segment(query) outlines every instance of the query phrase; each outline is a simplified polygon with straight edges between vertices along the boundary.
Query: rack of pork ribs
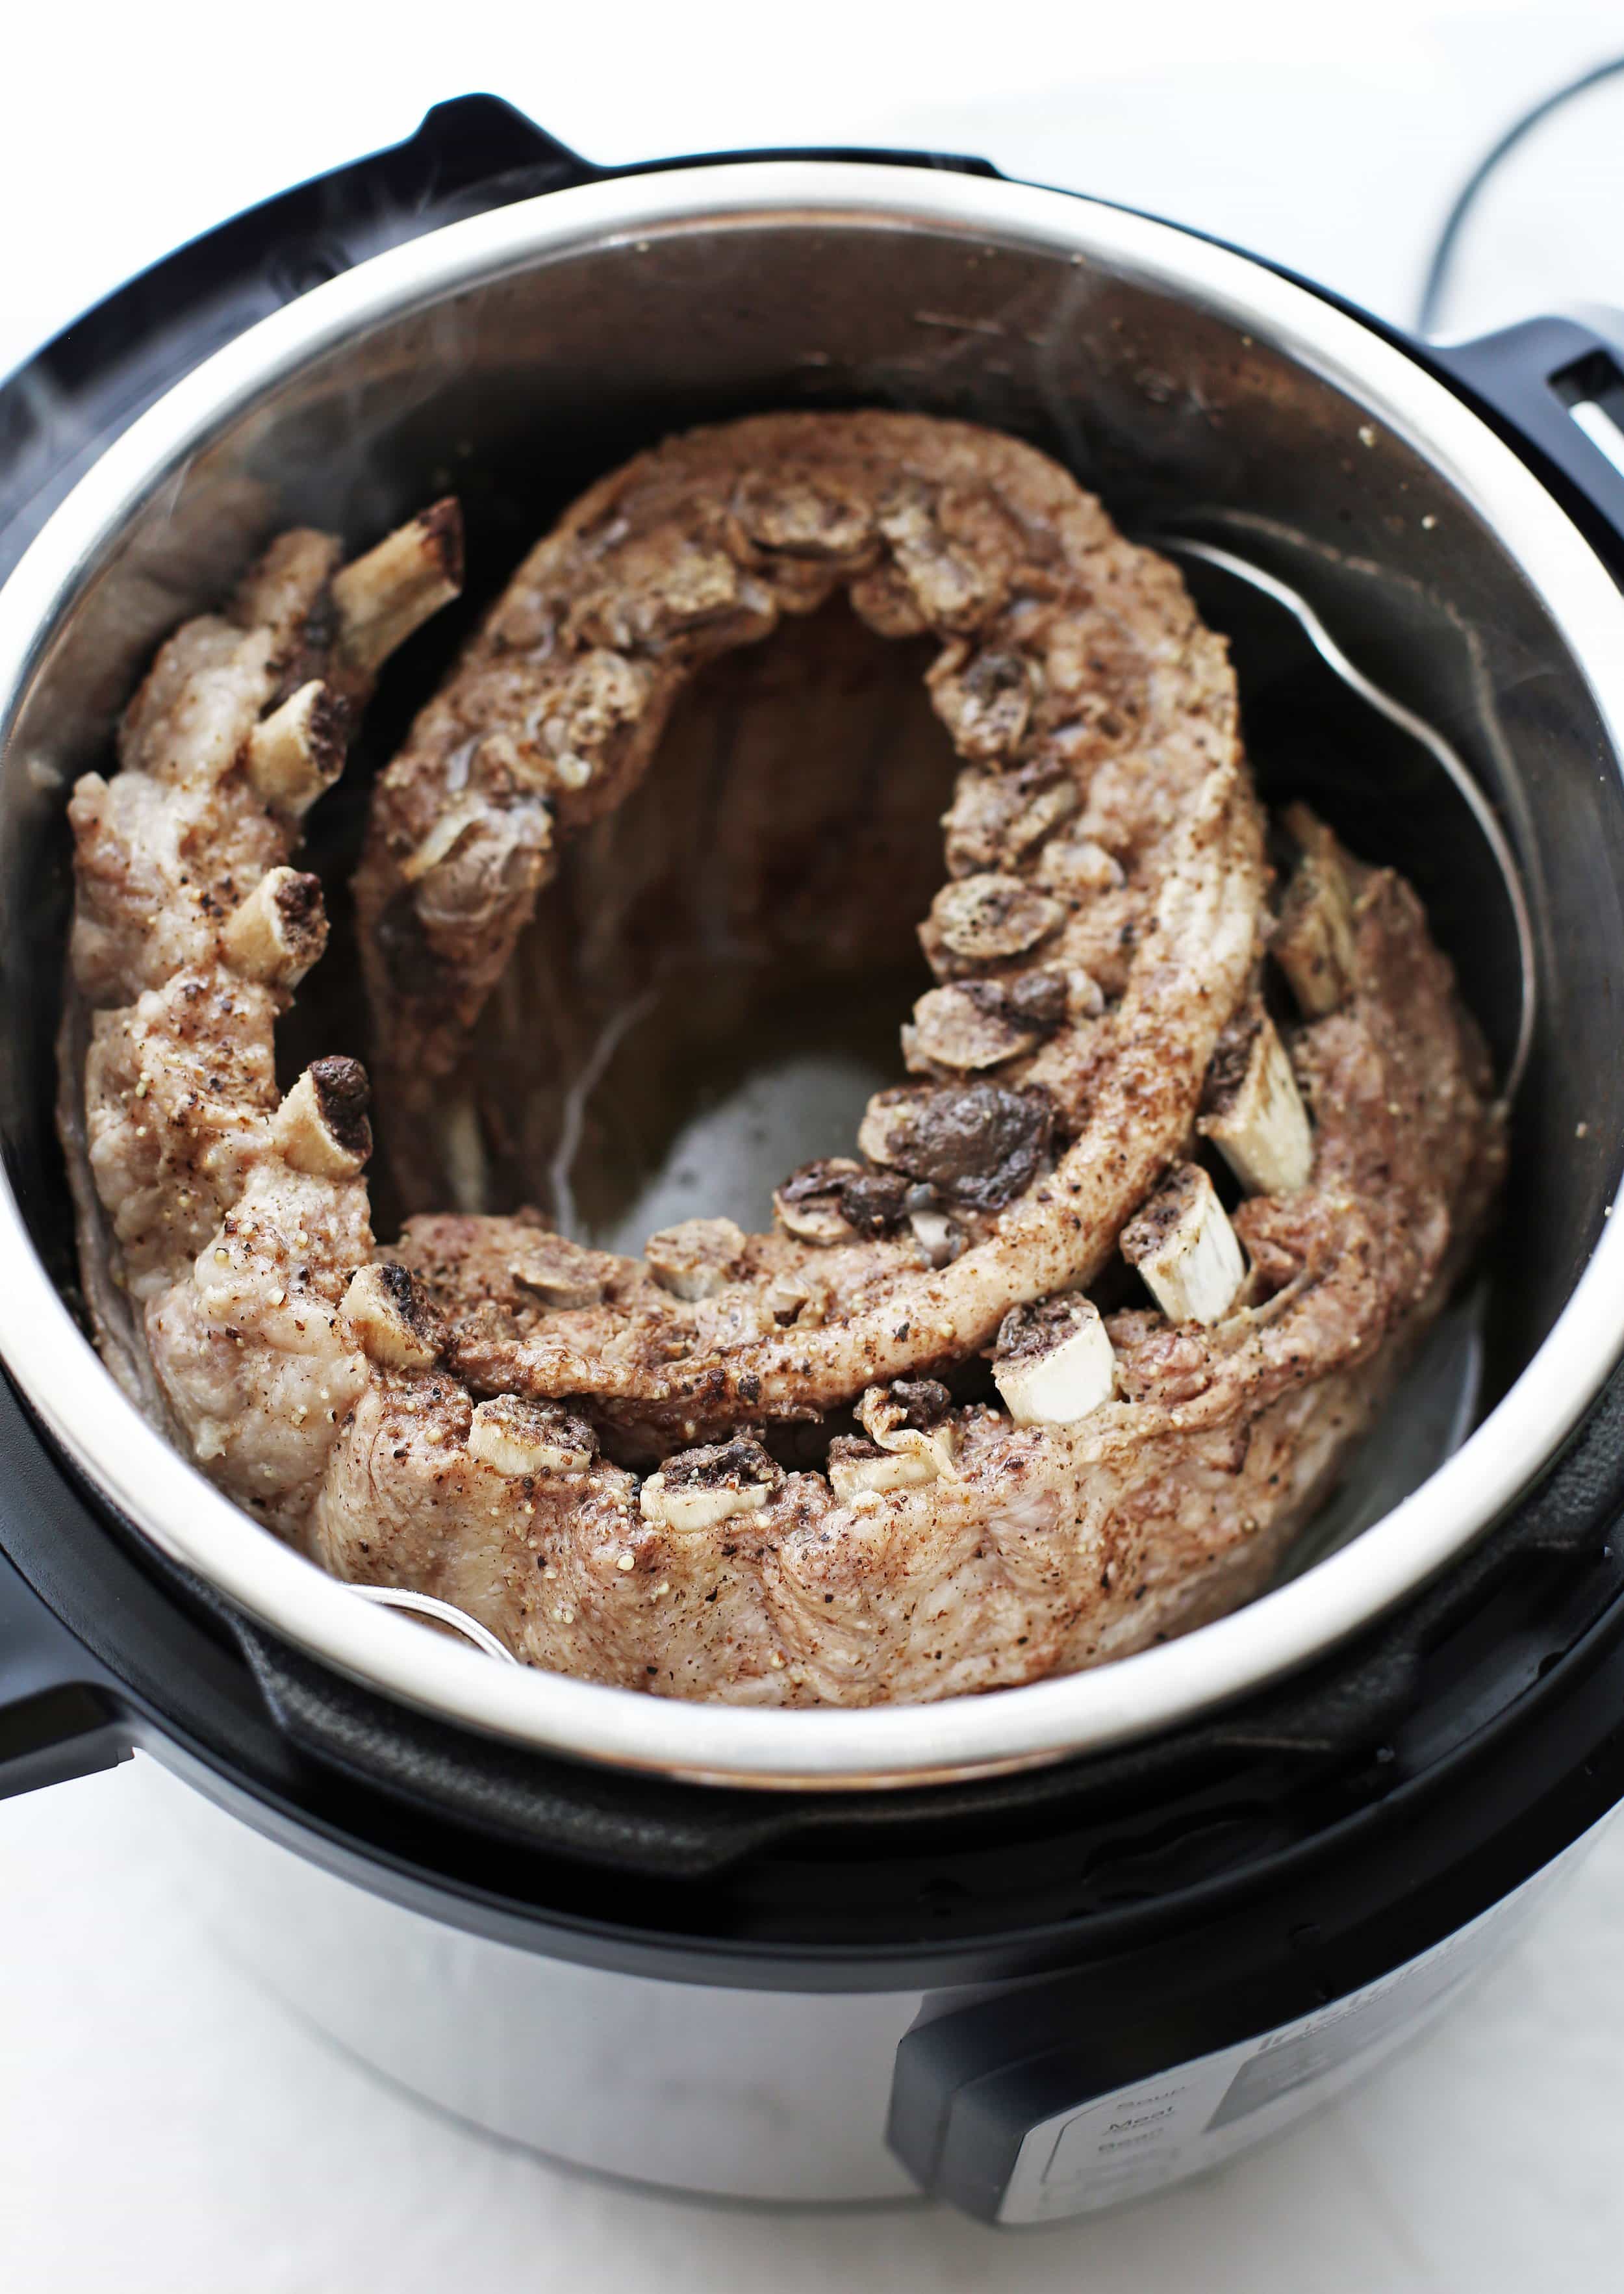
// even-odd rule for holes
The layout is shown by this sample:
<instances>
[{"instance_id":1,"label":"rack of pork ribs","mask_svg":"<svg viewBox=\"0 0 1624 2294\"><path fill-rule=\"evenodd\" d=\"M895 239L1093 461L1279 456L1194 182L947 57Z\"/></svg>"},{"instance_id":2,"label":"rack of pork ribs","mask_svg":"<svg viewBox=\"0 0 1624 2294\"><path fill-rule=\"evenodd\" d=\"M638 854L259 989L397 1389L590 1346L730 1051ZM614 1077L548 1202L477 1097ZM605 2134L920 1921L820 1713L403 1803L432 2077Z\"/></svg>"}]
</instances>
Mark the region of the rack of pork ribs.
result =
<instances>
[{"instance_id":1,"label":"rack of pork ribs","mask_svg":"<svg viewBox=\"0 0 1624 2294\"><path fill-rule=\"evenodd\" d=\"M279 1094L272 1029L327 938L321 883L291 864L304 812L342 770L348 733L383 662L461 582L456 505L441 503L350 564L332 537L300 530L275 539L226 606L170 637L121 720L116 771L80 779L69 806L78 869L61 1104L97 1341L125 1387L223 1492L342 1579L418 1589L468 1611L529 1664L662 1694L785 1706L933 1698L1073 1672L1185 1631L1255 1595L1336 1478L1482 1230L1504 1155L1484 1051L1407 884L1357 860L1300 807L1266 826L1244 759L1225 646L1198 621L1175 569L1119 535L1097 501L1037 451L979 427L897 413L753 418L672 439L596 484L529 555L374 788L355 899L374 1020L373 1076L398 1159L430 1151L469 1040L564 849L654 773L669 712L697 671L841 595L868 631L925 646L929 698L958 756L942 880L918 932L935 980L902 1029L900 1081L871 1100L851 1152L788 1174L767 1234L705 1216L654 1233L635 1259L579 1245L534 1214L427 1213L380 1249L369 1224L368 1075L348 1056L319 1058Z\"/></svg>"}]
</instances>

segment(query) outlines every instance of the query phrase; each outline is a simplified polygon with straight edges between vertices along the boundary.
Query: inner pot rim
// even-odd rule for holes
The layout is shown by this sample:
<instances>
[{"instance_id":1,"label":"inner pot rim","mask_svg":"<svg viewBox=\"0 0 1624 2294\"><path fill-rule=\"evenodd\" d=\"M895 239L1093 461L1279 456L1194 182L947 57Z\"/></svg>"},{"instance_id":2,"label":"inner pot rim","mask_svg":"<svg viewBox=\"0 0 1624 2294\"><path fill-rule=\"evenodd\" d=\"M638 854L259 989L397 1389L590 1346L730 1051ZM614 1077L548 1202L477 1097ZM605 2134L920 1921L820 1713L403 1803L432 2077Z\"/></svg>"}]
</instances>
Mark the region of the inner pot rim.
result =
<instances>
[{"instance_id":1,"label":"inner pot rim","mask_svg":"<svg viewBox=\"0 0 1624 2294\"><path fill-rule=\"evenodd\" d=\"M1244 1608L1182 1639L1091 1671L979 1696L857 1710L765 1711L666 1699L488 1661L350 1593L240 1511L142 1419L99 1361L37 1257L8 1178L0 1175L0 1357L50 1432L99 1493L157 1546L270 1629L353 1680L486 1734L623 1768L754 1786L846 1788L983 1776L1106 1746L1169 1727L1288 1672L1370 1622L1460 1554L1525 1491L1579 1420L1624 1347L1624 1222L1611 1222L1547 1340L1479 1428L1423 1487L1344 1550ZM1564 513L1514 452L1415 361L1339 309L1254 261L1181 230L1082 198L995 181L873 165L792 161L685 169L556 192L446 227L370 260L265 319L175 386L90 469L43 530L0 595L0 727L8 739L22 695L64 613L113 557L130 524L224 429L321 355L377 326L515 272L654 236L755 225L918 231L1087 262L1193 304L1309 369L1422 455L1497 536L1548 609L1588 687L1617 759L1624 755L1624 597Z\"/></svg>"}]
</instances>

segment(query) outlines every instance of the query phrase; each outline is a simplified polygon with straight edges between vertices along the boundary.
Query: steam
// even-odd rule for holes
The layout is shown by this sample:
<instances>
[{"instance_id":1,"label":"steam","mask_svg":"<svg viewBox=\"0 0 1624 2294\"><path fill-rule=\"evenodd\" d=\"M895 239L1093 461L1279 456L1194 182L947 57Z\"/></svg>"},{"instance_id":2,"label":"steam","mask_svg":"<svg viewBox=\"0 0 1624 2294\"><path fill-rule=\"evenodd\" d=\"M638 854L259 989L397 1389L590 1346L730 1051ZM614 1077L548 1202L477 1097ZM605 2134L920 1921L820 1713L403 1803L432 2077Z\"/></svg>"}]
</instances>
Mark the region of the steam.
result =
<instances>
[{"instance_id":1,"label":"steam","mask_svg":"<svg viewBox=\"0 0 1624 2294\"><path fill-rule=\"evenodd\" d=\"M628 1031L654 1006L656 991L651 987L612 1014L588 1058L564 1094L559 1135L548 1173L554 1217L560 1232L573 1236L577 1229L577 1212L572 1173L582 1140L587 1106Z\"/></svg>"}]
</instances>

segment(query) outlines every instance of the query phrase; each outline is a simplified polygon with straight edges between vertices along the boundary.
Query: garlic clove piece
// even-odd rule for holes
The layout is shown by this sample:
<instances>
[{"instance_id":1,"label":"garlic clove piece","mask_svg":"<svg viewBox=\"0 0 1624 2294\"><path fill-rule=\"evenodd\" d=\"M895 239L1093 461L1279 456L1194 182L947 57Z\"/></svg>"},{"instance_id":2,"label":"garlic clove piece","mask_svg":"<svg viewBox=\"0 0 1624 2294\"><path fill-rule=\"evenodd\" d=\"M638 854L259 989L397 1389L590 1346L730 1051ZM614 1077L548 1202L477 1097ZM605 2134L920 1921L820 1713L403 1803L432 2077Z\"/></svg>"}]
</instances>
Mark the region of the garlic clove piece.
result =
<instances>
[{"instance_id":1,"label":"garlic clove piece","mask_svg":"<svg viewBox=\"0 0 1624 2294\"><path fill-rule=\"evenodd\" d=\"M1003 960L1022 954L1050 936L1066 920L1065 906L1019 877L999 872L986 872L950 882L937 893L930 913L930 927L944 947L958 960L974 964Z\"/></svg>"},{"instance_id":2,"label":"garlic clove piece","mask_svg":"<svg viewBox=\"0 0 1624 2294\"><path fill-rule=\"evenodd\" d=\"M909 1224L916 1245L930 1268L938 1270L952 1263L967 1247L963 1232L955 1220L937 1208L923 1208L909 1213Z\"/></svg>"}]
</instances>

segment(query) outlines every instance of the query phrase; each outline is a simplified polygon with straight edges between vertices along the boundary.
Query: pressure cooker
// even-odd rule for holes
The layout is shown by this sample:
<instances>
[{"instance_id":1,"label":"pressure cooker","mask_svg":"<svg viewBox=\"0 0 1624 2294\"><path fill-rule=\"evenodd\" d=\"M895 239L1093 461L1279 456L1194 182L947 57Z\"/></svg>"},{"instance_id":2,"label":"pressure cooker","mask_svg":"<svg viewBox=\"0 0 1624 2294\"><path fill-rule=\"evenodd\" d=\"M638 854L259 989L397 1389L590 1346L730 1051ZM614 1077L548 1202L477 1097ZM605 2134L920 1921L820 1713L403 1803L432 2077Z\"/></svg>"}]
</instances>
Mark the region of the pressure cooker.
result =
<instances>
[{"instance_id":1,"label":"pressure cooker","mask_svg":"<svg viewBox=\"0 0 1624 2294\"><path fill-rule=\"evenodd\" d=\"M1268 2135L1385 2055L1503 1949L1624 1793L1624 1223L1612 1218L1624 1167L1624 316L1540 317L1481 342L1426 345L1198 232L938 154L794 150L598 169L490 97L441 105L406 143L288 191L174 254L66 329L0 388L0 1790L43 1786L146 1752L184 1781L200 1903L237 1958L357 2055L481 2127L581 2166L696 2192L805 2202L930 2194L1002 2225L1046 2221L1143 2195ZM64 808L163 634L215 599L270 533L310 521L361 547L451 484L464 501L475 605L585 482L670 430L753 410L872 404L969 418L1025 435L1064 461L1132 533L1203 535L1306 597L1360 671L1449 737L1500 825L1526 888L1535 1029L1514 1110L1507 1205L1472 1301L1447 1431L1370 1517L1230 1618L1093 1672L931 1705L776 1712L663 1700L499 1663L329 1578L231 1506L125 1400L85 1335L53 1108L69 868ZM1494 919L1458 899L1444 938L1493 1044L1514 1029ZM434 662L392 668L374 712L381 753L428 689ZM1282 696L1249 682L1238 635L1243 708L1261 723Z\"/></svg>"}]
</instances>

